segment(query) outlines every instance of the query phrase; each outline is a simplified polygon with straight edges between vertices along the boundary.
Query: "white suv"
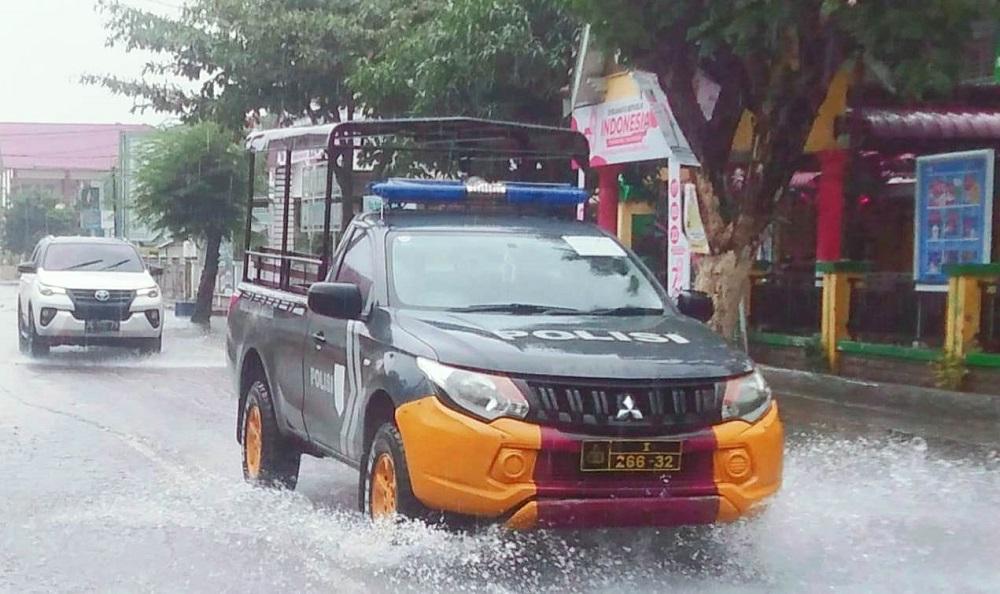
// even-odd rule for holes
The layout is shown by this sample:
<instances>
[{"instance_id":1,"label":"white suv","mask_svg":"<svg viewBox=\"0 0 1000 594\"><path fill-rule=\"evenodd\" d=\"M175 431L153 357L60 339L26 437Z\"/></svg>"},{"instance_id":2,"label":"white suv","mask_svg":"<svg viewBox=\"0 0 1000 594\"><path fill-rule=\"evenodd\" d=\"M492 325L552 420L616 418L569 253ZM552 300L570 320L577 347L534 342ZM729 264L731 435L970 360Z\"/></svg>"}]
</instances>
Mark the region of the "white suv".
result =
<instances>
[{"instance_id":1,"label":"white suv","mask_svg":"<svg viewBox=\"0 0 1000 594\"><path fill-rule=\"evenodd\" d=\"M145 352L160 352L162 340L163 310L159 287L150 274L135 247L123 240L91 237L48 237L40 241L33 252L30 260L19 265L20 279L17 308L19 345L22 352L37 356L46 355L51 345L101 345L134 346Z\"/></svg>"}]
</instances>

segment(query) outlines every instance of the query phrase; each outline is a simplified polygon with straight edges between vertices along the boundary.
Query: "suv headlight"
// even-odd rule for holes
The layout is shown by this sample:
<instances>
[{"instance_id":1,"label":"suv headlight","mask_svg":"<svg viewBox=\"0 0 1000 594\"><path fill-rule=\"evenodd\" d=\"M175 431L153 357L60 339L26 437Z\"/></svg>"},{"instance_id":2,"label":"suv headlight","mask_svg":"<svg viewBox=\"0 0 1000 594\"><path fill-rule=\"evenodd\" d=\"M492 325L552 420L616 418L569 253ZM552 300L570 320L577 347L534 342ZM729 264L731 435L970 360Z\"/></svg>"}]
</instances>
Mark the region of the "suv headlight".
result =
<instances>
[{"instance_id":1,"label":"suv headlight","mask_svg":"<svg viewBox=\"0 0 1000 594\"><path fill-rule=\"evenodd\" d=\"M37 285L39 293L44 296L61 295L65 295L67 291L63 288L49 285L39 282Z\"/></svg>"},{"instance_id":2,"label":"suv headlight","mask_svg":"<svg viewBox=\"0 0 1000 594\"><path fill-rule=\"evenodd\" d=\"M742 420L753 423L763 417L769 408L772 401L772 393L770 388L759 371L755 371L745 376L729 380L725 384L725 389L722 406L722 420Z\"/></svg>"},{"instance_id":3,"label":"suv headlight","mask_svg":"<svg viewBox=\"0 0 1000 594\"><path fill-rule=\"evenodd\" d=\"M160 295L158 286L152 286L154 287L145 288L137 290L136 293L137 297L142 297L155 298Z\"/></svg>"},{"instance_id":4,"label":"suv headlight","mask_svg":"<svg viewBox=\"0 0 1000 594\"><path fill-rule=\"evenodd\" d=\"M422 358L417 358L417 365L437 388L442 397L474 415L488 421L503 417L522 419L528 414L528 401L510 378L465 370L452 367Z\"/></svg>"}]
</instances>

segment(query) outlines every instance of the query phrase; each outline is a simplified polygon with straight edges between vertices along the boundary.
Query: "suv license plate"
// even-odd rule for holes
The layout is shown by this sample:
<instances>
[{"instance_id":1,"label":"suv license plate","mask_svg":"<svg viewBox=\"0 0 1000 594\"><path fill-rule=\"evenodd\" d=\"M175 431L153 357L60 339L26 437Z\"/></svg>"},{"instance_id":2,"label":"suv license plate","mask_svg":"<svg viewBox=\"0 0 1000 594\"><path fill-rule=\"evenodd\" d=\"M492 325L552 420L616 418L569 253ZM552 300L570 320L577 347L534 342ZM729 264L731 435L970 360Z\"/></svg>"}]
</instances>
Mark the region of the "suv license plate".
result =
<instances>
[{"instance_id":1,"label":"suv license plate","mask_svg":"<svg viewBox=\"0 0 1000 594\"><path fill-rule=\"evenodd\" d=\"M85 332L89 334L97 334L113 332L118 332L120 328L120 322L116 320L87 320L85 323Z\"/></svg>"},{"instance_id":2,"label":"suv license plate","mask_svg":"<svg viewBox=\"0 0 1000 594\"><path fill-rule=\"evenodd\" d=\"M682 442L675 440L615 440L593 441L589 440L582 443L580 463L580 470L586 472L676 472L681 470Z\"/></svg>"}]
</instances>

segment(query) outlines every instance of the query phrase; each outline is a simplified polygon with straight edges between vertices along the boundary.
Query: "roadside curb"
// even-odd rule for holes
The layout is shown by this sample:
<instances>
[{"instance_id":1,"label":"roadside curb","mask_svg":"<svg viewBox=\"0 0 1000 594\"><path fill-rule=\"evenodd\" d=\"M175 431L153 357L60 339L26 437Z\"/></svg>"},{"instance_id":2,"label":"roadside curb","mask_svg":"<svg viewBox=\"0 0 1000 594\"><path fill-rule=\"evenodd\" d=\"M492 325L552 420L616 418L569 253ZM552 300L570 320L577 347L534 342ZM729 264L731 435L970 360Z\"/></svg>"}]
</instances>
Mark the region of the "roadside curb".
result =
<instances>
[{"instance_id":1,"label":"roadside curb","mask_svg":"<svg viewBox=\"0 0 1000 594\"><path fill-rule=\"evenodd\" d=\"M1000 395L957 392L905 385L873 382L798 370L761 366L761 370L776 393L855 406L927 417L945 417L953 419L983 421L1000 424Z\"/></svg>"}]
</instances>

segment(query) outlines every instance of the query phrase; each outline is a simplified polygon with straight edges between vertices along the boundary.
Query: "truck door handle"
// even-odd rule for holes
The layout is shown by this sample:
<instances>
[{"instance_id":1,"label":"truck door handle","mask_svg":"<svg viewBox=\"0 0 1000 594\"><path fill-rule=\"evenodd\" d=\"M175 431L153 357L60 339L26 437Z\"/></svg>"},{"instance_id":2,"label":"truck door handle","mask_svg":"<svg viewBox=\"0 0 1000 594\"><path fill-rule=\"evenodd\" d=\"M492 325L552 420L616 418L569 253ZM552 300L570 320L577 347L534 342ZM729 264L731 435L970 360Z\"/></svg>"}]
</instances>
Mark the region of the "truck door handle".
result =
<instances>
[{"instance_id":1,"label":"truck door handle","mask_svg":"<svg viewBox=\"0 0 1000 594\"><path fill-rule=\"evenodd\" d=\"M312 338L315 342L320 343L326 343L325 335L322 331L318 331L312 334Z\"/></svg>"}]
</instances>

